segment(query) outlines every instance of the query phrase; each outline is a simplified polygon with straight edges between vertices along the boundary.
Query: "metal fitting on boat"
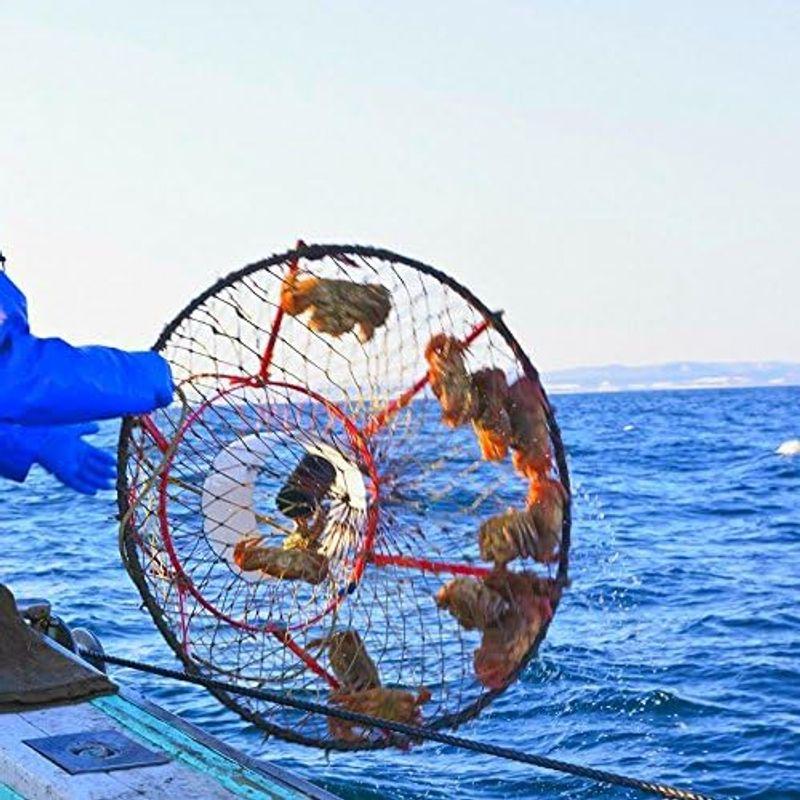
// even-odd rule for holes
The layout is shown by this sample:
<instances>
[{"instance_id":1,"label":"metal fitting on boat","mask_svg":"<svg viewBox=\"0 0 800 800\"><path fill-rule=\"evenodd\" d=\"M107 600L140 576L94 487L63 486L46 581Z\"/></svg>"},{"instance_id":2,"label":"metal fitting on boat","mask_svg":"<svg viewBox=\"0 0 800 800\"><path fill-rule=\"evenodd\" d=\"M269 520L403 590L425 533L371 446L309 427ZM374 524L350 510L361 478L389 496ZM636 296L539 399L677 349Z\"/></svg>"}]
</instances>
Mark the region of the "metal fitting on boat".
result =
<instances>
[{"instance_id":1,"label":"metal fitting on boat","mask_svg":"<svg viewBox=\"0 0 800 800\"><path fill-rule=\"evenodd\" d=\"M98 638L91 632L84 628L70 628L59 616L52 614L50 601L39 598L17 600L17 608L20 614L28 623L31 627L66 649L78 655L102 673L106 673L106 665L102 660L84 656L80 650L84 650L104 654L104 650Z\"/></svg>"}]
</instances>

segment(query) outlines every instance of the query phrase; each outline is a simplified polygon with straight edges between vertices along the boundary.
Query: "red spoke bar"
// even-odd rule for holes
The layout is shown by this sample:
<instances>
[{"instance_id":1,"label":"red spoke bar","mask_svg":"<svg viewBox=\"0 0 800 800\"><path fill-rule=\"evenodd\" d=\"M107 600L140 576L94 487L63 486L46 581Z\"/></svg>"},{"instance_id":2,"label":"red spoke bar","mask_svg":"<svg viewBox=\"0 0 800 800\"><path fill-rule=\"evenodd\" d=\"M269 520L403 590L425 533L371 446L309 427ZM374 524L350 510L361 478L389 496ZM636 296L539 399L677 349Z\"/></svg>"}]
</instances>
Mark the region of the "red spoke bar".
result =
<instances>
[{"instance_id":1,"label":"red spoke bar","mask_svg":"<svg viewBox=\"0 0 800 800\"><path fill-rule=\"evenodd\" d=\"M368 438L372 436L386 424L390 417L409 403L429 382L429 374L424 375L417 382L398 397L392 400L379 412L368 421L363 430L364 436ZM467 347L481 334L490 327L491 322L487 319L475 326L463 341L462 346Z\"/></svg>"},{"instance_id":2,"label":"red spoke bar","mask_svg":"<svg viewBox=\"0 0 800 800\"><path fill-rule=\"evenodd\" d=\"M396 555L385 555L373 553L370 558L370 563L378 567L393 566L415 569L436 574L445 573L485 578L493 572L493 568L460 563L435 561L416 557Z\"/></svg>"},{"instance_id":3,"label":"red spoke bar","mask_svg":"<svg viewBox=\"0 0 800 800\"><path fill-rule=\"evenodd\" d=\"M143 429L153 440L158 448L162 453L166 453L169 447L169 443L148 414L140 417L140 424Z\"/></svg>"},{"instance_id":4,"label":"red spoke bar","mask_svg":"<svg viewBox=\"0 0 800 800\"><path fill-rule=\"evenodd\" d=\"M340 685L336 678L324 669L315 658L308 653L305 649L298 645L287 631L273 631L273 633L283 645L293 653L317 675L325 680L333 690L338 690Z\"/></svg>"},{"instance_id":5,"label":"red spoke bar","mask_svg":"<svg viewBox=\"0 0 800 800\"><path fill-rule=\"evenodd\" d=\"M260 363L259 377L262 381L267 379L277 339L284 315L284 309L280 301L275 315L270 333L269 339ZM292 277L298 272L298 258L294 257L291 262L288 269L287 277ZM303 241L299 240L296 246L298 248L306 246Z\"/></svg>"}]
</instances>

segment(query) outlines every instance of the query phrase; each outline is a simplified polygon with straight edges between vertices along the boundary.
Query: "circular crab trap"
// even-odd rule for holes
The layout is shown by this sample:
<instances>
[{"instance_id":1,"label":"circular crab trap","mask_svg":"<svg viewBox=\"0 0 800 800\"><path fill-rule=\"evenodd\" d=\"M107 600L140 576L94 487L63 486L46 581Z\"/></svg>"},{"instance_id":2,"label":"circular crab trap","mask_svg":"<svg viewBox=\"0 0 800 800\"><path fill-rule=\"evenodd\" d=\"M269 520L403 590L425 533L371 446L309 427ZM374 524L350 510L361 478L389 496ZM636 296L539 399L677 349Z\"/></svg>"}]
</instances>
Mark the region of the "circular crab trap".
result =
<instances>
[{"instance_id":1,"label":"circular crab trap","mask_svg":"<svg viewBox=\"0 0 800 800\"><path fill-rule=\"evenodd\" d=\"M356 246L300 245L294 250L248 266L222 279L188 305L165 329L155 347L170 361L180 403L145 417L125 420L121 434L119 496L124 561L159 629L187 669L247 688L264 687L384 718L438 728L453 727L474 716L512 683L543 640L567 580L570 522L569 483L559 431L535 369L501 319L456 281L438 270L385 250ZM271 735L328 749L377 748L398 742L388 734L218 691L219 700Z\"/></svg>"}]
</instances>

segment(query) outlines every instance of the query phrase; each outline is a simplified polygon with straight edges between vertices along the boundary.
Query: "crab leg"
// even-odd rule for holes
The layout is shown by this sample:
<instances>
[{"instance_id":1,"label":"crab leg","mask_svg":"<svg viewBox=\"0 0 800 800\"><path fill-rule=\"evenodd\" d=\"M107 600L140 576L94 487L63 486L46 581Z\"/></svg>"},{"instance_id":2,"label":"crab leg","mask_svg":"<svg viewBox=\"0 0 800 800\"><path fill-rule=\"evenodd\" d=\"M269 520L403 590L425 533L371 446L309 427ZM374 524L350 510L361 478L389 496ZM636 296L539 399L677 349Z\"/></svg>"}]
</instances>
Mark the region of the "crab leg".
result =
<instances>
[{"instance_id":1,"label":"crab leg","mask_svg":"<svg viewBox=\"0 0 800 800\"><path fill-rule=\"evenodd\" d=\"M274 630L272 632L275 637L317 675L325 680L333 690L338 690L340 687L338 680L320 665L318 661L295 641L287 631L280 631Z\"/></svg>"}]
</instances>

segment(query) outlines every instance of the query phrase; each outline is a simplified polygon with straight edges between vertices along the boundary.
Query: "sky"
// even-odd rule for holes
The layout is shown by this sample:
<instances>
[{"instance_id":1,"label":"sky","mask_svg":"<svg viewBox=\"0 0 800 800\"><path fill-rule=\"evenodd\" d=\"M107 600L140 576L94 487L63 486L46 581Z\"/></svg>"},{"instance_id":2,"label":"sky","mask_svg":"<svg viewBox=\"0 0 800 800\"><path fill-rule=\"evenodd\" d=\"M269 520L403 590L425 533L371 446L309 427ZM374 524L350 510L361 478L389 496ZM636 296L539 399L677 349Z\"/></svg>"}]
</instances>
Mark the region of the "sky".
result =
<instances>
[{"instance_id":1,"label":"sky","mask_svg":"<svg viewBox=\"0 0 800 800\"><path fill-rule=\"evenodd\" d=\"M188 300L229 270L290 247L295 242L349 242L387 247L450 272L492 307L506 310L506 321L539 367L546 369L608 363L642 364L676 360L800 360L800 2L617 2L613 0L382 2L52 2L0 0L0 242L11 276L27 291L34 332L75 340L145 348Z\"/></svg>"}]
</instances>

